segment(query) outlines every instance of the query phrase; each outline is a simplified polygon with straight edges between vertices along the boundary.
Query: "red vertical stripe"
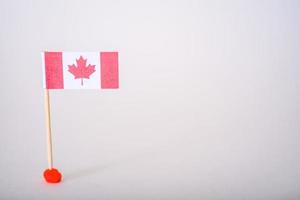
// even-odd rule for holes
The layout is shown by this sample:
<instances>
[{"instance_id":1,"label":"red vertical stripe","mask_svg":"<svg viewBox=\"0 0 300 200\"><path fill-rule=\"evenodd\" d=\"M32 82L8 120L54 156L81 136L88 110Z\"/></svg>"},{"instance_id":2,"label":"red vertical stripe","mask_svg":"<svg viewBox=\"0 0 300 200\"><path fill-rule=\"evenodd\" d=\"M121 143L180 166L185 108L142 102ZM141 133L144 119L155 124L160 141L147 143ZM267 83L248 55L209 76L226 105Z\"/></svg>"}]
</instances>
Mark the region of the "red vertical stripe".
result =
<instances>
[{"instance_id":1,"label":"red vertical stripe","mask_svg":"<svg viewBox=\"0 0 300 200\"><path fill-rule=\"evenodd\" d=\"M118 67L118 52L102 52L100 53L101 65L101 88L106 89L114 88L118 88L119 86Z\"/></svg>"},{"instance_id":2,"label":"red vertical stripe","mask_svg":"<svg viewBox=\"0 0 300 200\"><path fill-rule=\"evenodd\" d=\"M49 89L62 89L64 88L63 81L63 71L62 56L62 52L46 52L44 53L45 57L45 68L46 88Z\"/></svg>"}]
</instances>

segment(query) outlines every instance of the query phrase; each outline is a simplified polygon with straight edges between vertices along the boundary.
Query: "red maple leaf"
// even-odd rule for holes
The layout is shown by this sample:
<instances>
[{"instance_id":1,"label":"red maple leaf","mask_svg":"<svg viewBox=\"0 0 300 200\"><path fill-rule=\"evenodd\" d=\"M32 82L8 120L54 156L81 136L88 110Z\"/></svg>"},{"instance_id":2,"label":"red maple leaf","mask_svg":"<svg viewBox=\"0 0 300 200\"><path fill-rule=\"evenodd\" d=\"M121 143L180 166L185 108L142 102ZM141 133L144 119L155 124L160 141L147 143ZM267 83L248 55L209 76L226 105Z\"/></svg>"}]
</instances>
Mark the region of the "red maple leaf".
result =
<instances>
[{"instance_id":1,"label":"red maple leaf","mask_svg":"<svg viewBox=\"0 0 300 200\"><path fill-rule=\"evenodd\" d=\"M86 66L87 59L84 59L81 55L79 59L76 59L77 67L75 64L69 65L68 64L69 70L67 70L75 76L74 78L77 79L81 78L81 85L83 85L83 79L89 79L91 74L95 72L95 65L90 65Z\"/></svg>"}]
</instances>

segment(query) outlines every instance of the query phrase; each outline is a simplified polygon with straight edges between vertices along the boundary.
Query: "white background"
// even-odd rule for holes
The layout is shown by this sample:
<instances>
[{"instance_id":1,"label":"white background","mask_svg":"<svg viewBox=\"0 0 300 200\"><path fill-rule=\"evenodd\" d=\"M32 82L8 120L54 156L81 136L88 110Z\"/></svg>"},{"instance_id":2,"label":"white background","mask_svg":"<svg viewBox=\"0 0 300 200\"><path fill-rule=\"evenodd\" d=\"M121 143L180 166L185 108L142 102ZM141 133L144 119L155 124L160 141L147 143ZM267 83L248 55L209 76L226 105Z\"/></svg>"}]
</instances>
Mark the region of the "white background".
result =
<instances>
[{"instance_id":1,"label":"white background","mask_svg":"<svg viewBox=\"0 0 300 200\"><path fill-rule=\"evenodd\" d=\"M1 122L0 145L0 199L126 199L130 200L157 199L171 200L178 199L227 199L231 200L250 199L300 199L300 108L299 104L300 66L300 3L296 0L267 1L263 0L209 1L174 0L170 1L155 0L149 1L84 1L70 0L26 1L2 0L0 4L0 56L1 76L0 80L1 96L0 112ZM120 62L120 90L79 90L51 91L54 153L54 165L64 174L64 181L57 185L49 185L43 182L42 172L47 167L43 96L40 52L45 51L79 51L118 50Z\"/></svg>"}]
</instances>

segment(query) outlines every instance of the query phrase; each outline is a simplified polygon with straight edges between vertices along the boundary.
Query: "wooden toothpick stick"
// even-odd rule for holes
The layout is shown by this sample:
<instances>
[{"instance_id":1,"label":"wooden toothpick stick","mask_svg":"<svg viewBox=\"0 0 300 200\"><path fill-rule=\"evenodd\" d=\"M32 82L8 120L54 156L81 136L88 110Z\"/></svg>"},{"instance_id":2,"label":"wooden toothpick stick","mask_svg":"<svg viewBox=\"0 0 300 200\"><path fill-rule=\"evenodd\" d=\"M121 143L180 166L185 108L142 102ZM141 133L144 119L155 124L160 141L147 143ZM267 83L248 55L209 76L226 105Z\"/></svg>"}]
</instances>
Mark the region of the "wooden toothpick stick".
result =
<instances>
[{"instance_id":1,"label":"wooden toothpick stick","mask_svg":"<svg viewBox=\"0 0 300 200\"><path fill-rule=\"evenodd\" d=\"M46 120L47 138L47 146L48 164L48 168L51 169L52 169L53 165L52 150L52 144L51 127L51 122L50 107L50 103L49 90L47 89L45 89L45 108Z\"/></svg>"}]
</instances>

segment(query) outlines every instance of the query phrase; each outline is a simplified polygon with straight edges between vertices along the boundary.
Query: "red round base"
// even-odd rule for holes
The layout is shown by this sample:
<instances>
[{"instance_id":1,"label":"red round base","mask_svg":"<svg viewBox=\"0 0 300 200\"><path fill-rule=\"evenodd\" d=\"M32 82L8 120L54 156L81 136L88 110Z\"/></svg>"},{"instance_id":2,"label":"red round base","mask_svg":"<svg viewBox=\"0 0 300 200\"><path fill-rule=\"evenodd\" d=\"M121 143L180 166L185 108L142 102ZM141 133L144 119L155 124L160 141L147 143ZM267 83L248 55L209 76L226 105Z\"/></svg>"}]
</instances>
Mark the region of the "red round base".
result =
<instances>
[{"instance_id":1,"label":"red round base","mask_svg":"<svg viewBox=\"0 0 300 200\"><path fill-rule=\"evenodd\" d=\"M46 182L51 183L59 183L61 180L62 176L61 174L57 169L53 168L51 169L47 169L43 172L45 173L43 174L46 181Z\"/></svg>"}]
</instances>

